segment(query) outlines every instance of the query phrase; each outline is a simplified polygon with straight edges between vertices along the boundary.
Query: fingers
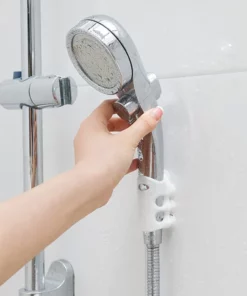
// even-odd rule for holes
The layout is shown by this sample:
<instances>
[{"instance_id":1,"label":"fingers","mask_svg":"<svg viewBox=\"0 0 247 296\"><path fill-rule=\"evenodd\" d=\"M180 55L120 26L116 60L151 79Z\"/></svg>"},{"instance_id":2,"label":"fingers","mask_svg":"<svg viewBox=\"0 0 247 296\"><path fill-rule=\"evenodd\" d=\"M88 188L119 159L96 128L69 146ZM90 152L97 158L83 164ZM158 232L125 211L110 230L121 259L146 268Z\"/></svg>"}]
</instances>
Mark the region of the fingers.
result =
<instances>
[{"instance_id":1,"label":"fingers","mask_svg":"<svg viewBox=\"0 0 247 296\"><path fill-rule=\"evenodd\" d=\"M138 159L134 159L132 162L128 171L127 174L132 172L136 170L139 166L139 160Z\"/></svg>"},{"instance_id":2,"label":"fingers","mask_svg":"<svg viewBox=\"0 0 247 296\"><path fill-rule=\"evenodd\" d=\"M95 117L96 120L102 123L106 126L107 126L108 122L112 116L115 112L113 108L113 103L117 100L113 99L115 100L107 100L102 103L101 104L98 108L96 108L90 116L91 118L94 117Z\"/></svg>"},{"instance_id":3,"label":"fingers","mask_svg":"<svg viewBox=\"0 0 247 296\"><path fill-rule=\"evenodd\" d=\"M142 139L144 137L155 129L163 114L163 109L160 107L156 107L146 112L131 126L120 134L124 136L125 136L127 140L131 141L132 145L134 145L135 148Z\"/></svg>"},{"instance_id":4,"label":"fingers","mask_svg":"<svg viewBox=\"0 0 247 296\"><path fill-rule=\"evenodd\" d=\"M124 120L120 118L114 118L114 117L109 120L108 125L107 127L110 132L117 132L122 131L126 129L130 126L130 124Z\"/></svg>"}]
</instances>

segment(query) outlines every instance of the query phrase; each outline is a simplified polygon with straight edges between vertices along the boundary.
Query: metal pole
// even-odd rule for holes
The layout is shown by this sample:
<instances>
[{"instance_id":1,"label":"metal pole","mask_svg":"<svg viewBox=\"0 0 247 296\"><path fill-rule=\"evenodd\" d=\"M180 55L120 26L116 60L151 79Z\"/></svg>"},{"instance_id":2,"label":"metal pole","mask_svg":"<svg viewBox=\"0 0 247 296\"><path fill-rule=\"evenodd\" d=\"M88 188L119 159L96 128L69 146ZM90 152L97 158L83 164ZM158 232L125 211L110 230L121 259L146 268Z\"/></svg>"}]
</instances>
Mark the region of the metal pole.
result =
<instances>
[{"instance_id":1,"label":"metal pole","mask_svg":"<svg viewBox=\"0 0 247 296\"><path fill-rule=\"evenodd\" d=\"M42 118L42 111L23 106L22 110L23 114L23 143L24 165L24 190L27 191L43 182L43 171ZM31 76L40 76L42 71L41 68L42 63L41 56L41 13L40 0L21 0L21 21L22 67L22 79L25 79ZM44 278L45 278L44 255L43 251L28 263L25 268L25 291L41 291L45 289Z\"/></svg>"}]
</instances>

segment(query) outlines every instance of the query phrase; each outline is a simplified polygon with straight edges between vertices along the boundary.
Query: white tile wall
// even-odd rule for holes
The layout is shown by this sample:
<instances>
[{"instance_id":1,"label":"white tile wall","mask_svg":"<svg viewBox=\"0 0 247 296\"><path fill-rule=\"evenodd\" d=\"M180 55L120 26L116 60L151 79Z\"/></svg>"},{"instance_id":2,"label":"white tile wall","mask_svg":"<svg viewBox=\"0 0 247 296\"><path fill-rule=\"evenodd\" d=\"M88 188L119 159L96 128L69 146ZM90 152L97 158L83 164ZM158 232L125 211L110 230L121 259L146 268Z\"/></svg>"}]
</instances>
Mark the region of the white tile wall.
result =
<instances>
[{"instance_id":1,"label":"white tile wall","mask_svg":"<svg viewBox=\"0 0 247 296\"><path fill-rule=\"evenodd\" d=\"M51 51L45 62L45 70L49 72L57 69L65 75L70 74L77 77L79 82L83 81L77 75L68 60L64 42L66 32L81 19L93 14L107 14L116 18L128 31L133 38L140 52L148 71L153 71L163 78L227 72L237 72L246 70L247 64L246 52L247 48L244 31L246 24L246 16L247 2L243 0L230 1L216 0L203 1L189 0L184 1L180 0L171 1L161 0L150 1L136 0L131 2L110 0L105 1L57 0L43 0L46 20L43 27L45 32L44 45L46 52ZM51 56L55 59L55 63L50 63ZM55 47L49 46L51 38ZM50 11L51 1L53 9ZM55 49L56 55L53 54Z\"/></svg>"},{"instance_id":2,"label":"white tile wall","mask_svg":"<svg viewBox=\"0 0 247 296\"><path fill-rule=\"evenodd\" d=\"M247 239L246 230L247 220L246 185L247 163L246 155L247 141L245 134L247 122L246 118L247 106L246 102L247 90L247 73L230 74L167 80L162 81L163 89L162 104L165 108L166 112L164 123L165 128L166 158L166 166L173 174L178 189L177 196L178 207L177 214L178 222L173 234L166 237L163 252L164 262L163 267L167 269L168 274L164 274L164 295L199 295L203 296L214 295L242 295L246 292L245 277L247 270L246 243Z\"/></svg>"},{"instance_id":3,"label":"white tile wall","mask_svg":"<svg viewBox=\"0 0 247 296\"><path fill-rule=\"evenodd\" d=\"M125 26L135 41L147 68L159 74L163 92L160 104L164 107L165 163L177 187L177 225L173 232L166 233L162 250L162 295L175 296L246 295L245 277L247 270L246 203L247 145L246 134L247 118L247 91L246 52L247 43L244 35L246 2L241 0L224 2L220 0L203 2L194 0L156 1L131 1L129 5L124 1L54 1L42 0L43 20L43 58L44 72L75 76L80 85L84 84L69 62L64 44L65 33L81 18L98 12L114 16ZM80 222L49 247L46 252L47 268L53 260L60 258L68 259L73 263L76 274L76 295L98 295L107 296L144 295L144 248L137 215L136 181L135 174L126 177L116 190L109 205ZM55 110L44 110L44 142L45 180L73 166L73 153L72 140L80 123L105 97L89 87L80 87L79 97L75 105ZM1 182L0 201L22 192L21 114L17 111L10 112L0 108L0 178ZM19 43L19 1L3 0L0 4L0 34L7 43L2 41L0 60L0 79L10 77L12 71L20 66ZM0 295L16 295L23 282L23 272L21 271L0 288Z\"/></svg>"},{"instance_id":4,"label":"white tile wall","mask_svg":"<svg viewBox=\"0 0 247 296\"><path fill-rule=\"evenodd\" d=\"M0 81L8 78L12 78L12 74L16 69L19 70L21 65L20 54L21 45L20 44L20 8L19 1L13 0L7 1L0 1L0 37L1 35L0 48L1 53L0 56Z\"/></svg>"}]
</instances>

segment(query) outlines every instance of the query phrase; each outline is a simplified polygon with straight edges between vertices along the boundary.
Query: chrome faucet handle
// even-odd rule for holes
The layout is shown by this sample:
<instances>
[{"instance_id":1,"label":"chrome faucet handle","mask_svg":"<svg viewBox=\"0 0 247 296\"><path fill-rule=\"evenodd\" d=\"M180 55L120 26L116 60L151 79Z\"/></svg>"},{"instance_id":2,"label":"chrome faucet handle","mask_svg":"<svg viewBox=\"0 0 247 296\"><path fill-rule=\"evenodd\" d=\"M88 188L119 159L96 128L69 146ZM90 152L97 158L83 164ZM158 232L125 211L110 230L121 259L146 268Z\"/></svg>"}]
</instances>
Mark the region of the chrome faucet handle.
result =
<instances>
[{"instance_id":1,"label":"chrome faucet handle","mask_svg":"<svg viewBox=\"0 0 247 296\"><path fill-rule=\"evenodd\" d=\"M24 80L20 79L8 80L0 83L0 105L7 109L19 109L23 107L21 106L26 106L34 108L41 109L49 107L59 107L68 104L72 104L75 102L77 95L77 86L75 82L71 77L67 77L63 78L55 75L48 76L32 77Z\"/></svg>"}]
</instances>

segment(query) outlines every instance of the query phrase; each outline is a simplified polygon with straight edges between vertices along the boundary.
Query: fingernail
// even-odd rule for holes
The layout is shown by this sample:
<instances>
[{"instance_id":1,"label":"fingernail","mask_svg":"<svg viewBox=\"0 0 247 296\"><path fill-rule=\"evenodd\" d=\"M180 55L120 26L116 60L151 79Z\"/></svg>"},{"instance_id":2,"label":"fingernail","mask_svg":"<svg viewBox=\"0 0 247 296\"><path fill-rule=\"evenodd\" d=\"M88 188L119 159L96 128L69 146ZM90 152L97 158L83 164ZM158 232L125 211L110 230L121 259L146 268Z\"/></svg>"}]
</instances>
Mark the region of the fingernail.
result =
<instances>
[{"instance_id":1,"label":"fingernail","mask_svg":"<svg viewBox=\"0 0 247 296\"><path fill-rule=\"evenodd\" d=\"M151 116L157 120L157 121L160 120L164 112L163 108L159 106L151 110Z\"/></svg>"}]
</instances>

